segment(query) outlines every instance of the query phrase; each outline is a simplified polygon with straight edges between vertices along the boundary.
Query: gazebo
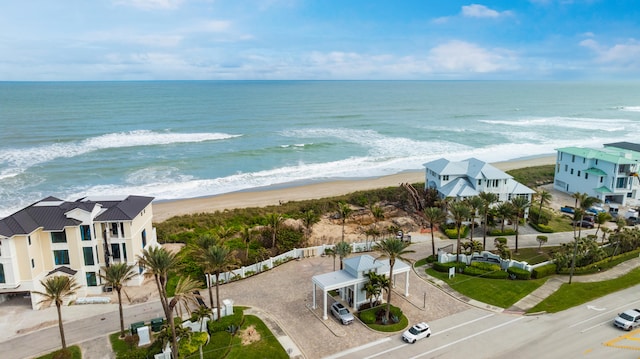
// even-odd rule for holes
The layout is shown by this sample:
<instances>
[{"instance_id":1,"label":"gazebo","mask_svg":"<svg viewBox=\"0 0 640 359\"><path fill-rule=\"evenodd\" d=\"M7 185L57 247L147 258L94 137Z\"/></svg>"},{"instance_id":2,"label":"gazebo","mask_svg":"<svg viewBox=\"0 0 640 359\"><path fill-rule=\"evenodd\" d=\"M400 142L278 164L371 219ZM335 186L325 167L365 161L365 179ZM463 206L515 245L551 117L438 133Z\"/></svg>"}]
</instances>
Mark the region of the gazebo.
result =
<instances>
[{"instance_id":1,"label":"gazebo","mask_svg":"<svg viewBox=\"0 0 640 359\"><path fill-rule=\"evenodd\" d=\"M314 276L312 277L313 289L313 309L317 309L316 300L316 293L319 288L323 293L323 319L328 319L327 310L327 296L329 291L335 290L339 290L341 298L356 312L359 305L367 301L366 294L364 288L368 280L366 273L373 272L380 275L389 275L390 269L388 259L378 260L369 255L365 254L359 256L343 259L344 269ZM410 265L396 259L394 266L394 278L390 278L395 287L395 277L399 274L404 273L405 277L404 294L406 298L408 295Z\"/></svg>"}]
</instances>

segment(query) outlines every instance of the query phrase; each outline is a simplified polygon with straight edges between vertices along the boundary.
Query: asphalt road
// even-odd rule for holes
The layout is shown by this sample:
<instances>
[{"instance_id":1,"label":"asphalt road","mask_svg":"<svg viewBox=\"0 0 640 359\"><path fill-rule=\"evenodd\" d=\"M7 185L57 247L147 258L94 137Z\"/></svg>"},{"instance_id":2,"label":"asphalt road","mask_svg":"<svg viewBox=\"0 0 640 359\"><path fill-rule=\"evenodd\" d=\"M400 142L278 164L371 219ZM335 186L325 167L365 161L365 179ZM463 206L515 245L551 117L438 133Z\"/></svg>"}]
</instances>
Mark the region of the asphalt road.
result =
<instances>
[{"instance_id":1,"label":"asphalt road","mask_svg":"<svg viewBox=\"0 0 640 359\"><path fill-rule=\"evenodd\" d=\"M343 358L407 358L411 359L424 358L568 358L604 358L611 359L640 357L640 329L628 333L612 326L613 319L617 313L629 308L640 306L639 292L640 286L636 286L559 313L529 316L493 313L474 308L430 323L433 335L414 344L406 344L396 335L328 357L332 359Z\"/></svg>"}]
</instances>

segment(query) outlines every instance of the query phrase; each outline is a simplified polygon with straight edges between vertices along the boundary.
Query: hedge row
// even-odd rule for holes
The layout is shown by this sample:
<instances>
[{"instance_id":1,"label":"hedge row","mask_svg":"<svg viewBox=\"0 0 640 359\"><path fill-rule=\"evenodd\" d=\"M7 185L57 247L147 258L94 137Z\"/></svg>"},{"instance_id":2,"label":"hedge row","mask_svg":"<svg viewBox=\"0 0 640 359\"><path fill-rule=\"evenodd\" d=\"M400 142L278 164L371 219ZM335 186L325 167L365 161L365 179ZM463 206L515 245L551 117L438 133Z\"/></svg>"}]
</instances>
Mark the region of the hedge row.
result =
<instances>
[{"instance_id":1,"label":"hedge row","mask_svg":"<svg viewBox=\"0 0 640 359\"><path fill-rule=\"evenodd\" d=\"M447 273L449 272L449 268L454 267L458 268L457 272L458 271L464 269L466 266L466 264L461 262L452 262L446 263L434 262L433 265L433 269L439 272Z\"/></svg>"},{"instance_id":2,"label":"hedge row","mask_svg":"<svg viewBox=\"0 0 640 359\"><path fill-rule=\"evenodd\" d=\"M450 239L457 239L458 237L458 233L457 228L454 228L450 229L444 229L445 235ZM461 226L461 238L465 238L468 236L469 232L469 227L465 226Z\"/></svg>"},{"instance_id":3,"label":"hedge row","mask_svg":"<svg viewBox=\"0 0 640 359\"><path fill-rule=\"evenodd\" d=\"M636 257L640 254L640 249L636 249L616 256L607 258L597 262L581 267L576 267L573 273L577 275L586 274L591 274L595 273L608 269L621 263ZM570 274L571 268L569 267L563 269L558 272L560 274Z\"/></svg>"},{"instance_id":4,"label":"hedge row","mask_svg":"<svg viewBox=\"0 0 640 359\"><path fill-rule=\"evenodd\" d=\"M495 229L488 231L488 235L491 236L504 236L515 235L516 233L515 229L509 228L508 228L503 231L502 231L499 229Z\"/></svg>"},{"instance_id":5,"label":"hedge row","mask_svg":"<svg viewBox=\"0 0 640 359\"><path fill-rule=\"evenodd\" d=\"M530 223L531 227L532 227L539 232L544 233L552 233L555 231L549 226L544 224L540 224Z\"/></svg>"},{"instance_id":6,"label":"hedge row","mask_svg":"<svg viewBox=\"0 0 640 359\"><path fill-rule=\"evenodd\" d=\"M516 267L509 267L506 272L510 275L514 275L515 279L522 280L527 280L531 279L532 273L527 270Z\"/></svg>"},{"instance_id":7,"label":"hedge row","mask_svg":"<svg viewBox=\"0 0 640 359\"><path fill-rule=\"evenodd\" d=\"M533 268L531 275L531 278L536 279L544 278L545 277L556 273L557 269L557 267L555 263L551 263L545 265Z\"/></svg>"},{"instance_id":8,"label":"hedge row","mask_svg":"<svg viewBox=\"0 0 640 359\"><path fill-rule=\"evenodd\" d=\"M498 269L497 271L488 271L472 266L468 266L464 269L463 273L467 275L474 276L481 276L485 278L494 279L504 279L508 278L508 273Z\"/></svg>"}]
</instances>

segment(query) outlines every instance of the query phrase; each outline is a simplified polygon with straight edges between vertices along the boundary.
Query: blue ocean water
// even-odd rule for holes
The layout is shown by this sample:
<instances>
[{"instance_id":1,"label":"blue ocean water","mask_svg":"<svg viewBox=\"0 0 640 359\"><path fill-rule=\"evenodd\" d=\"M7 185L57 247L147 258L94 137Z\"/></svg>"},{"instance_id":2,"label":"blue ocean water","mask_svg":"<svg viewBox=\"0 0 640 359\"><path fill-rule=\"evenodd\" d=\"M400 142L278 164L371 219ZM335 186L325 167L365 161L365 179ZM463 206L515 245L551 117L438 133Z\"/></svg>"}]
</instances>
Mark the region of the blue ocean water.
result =
<instances>
[{"instance_id":1,"label":"blue ocean water","mask_svg":"<svg viewBox=\"0 0 640 359\"><path fill-rule=\"evenodd\" d=\"M365 178L423 169L422 163L441 157L457 160L472 156L490 162L554 153L555 148L566 146L600 146L604 143L620 141L638 142L640 131L640 82L349 81L152 81L144 82L0 82L0 218L49 195L71 200L87 195L135 194L153 196L160 200L206 196L258 187L346 178Z\"/></svg>"}]
</instances>

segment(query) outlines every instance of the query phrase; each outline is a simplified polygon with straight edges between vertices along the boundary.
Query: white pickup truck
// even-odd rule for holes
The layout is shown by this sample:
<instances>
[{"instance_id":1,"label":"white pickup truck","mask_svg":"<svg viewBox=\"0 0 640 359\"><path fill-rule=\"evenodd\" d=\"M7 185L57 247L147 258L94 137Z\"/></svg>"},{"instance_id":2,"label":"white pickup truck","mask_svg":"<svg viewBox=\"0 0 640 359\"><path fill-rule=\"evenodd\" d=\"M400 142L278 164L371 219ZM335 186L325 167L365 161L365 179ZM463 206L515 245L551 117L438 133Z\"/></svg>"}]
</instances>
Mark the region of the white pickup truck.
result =
<instances>
[{"instance_id":1,"label":"white pickup truck","mask_svg":"<svg viewBox=\"0 0 640 359\"><path fill-rule=\"evenodd\" d=\"M619 328L629 331L639 326L640 326L640 309L630 309L618 314L614 321L614 325Z\"/></svg>"}]
</instances>

